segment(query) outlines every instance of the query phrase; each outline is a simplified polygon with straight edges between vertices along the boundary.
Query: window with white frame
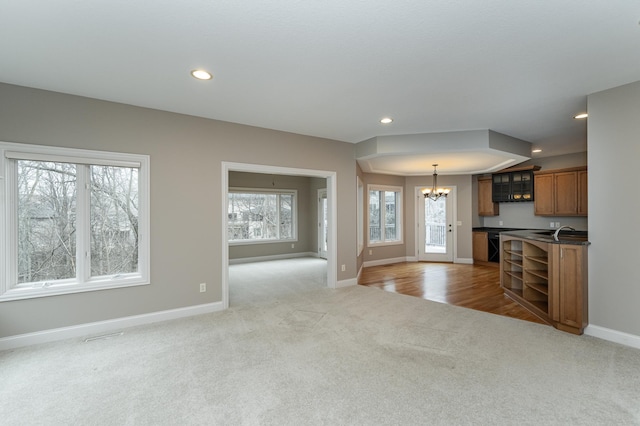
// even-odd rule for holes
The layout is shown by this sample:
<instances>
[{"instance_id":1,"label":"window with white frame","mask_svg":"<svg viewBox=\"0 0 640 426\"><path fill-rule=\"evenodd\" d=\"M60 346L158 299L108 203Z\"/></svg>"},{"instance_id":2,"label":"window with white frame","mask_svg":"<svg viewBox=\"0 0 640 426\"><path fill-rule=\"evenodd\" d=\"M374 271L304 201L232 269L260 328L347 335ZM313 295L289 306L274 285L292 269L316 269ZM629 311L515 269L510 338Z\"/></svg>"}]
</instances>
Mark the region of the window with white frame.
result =
<instances>
[{"instance_id":1,"label":"window with white frame","mask_svg":"<svg viewBox=\"0 0 640 426\"><path fill-rule=\"evenodd\" d=\"M230 188L228 195L228 240L230 244L246 244L291 241L297 241L297 220L296 207L297 190L270 190L262 189Z\"/></svg>"},{"instance_id":2,"label":"window with white frame","mask_svg":"<svg viewBox=\"0 0 640 426\"><path fill-rule=\"evenodd\" d=\"M11 300L145 284L149 284L149 156L9 143L0 142L0 242L0 268L3 272L0 276L0 300Z\"/></svg>"},{"instance_id":3,"label":"window with white frame","mask_svg":"<svg viewBox=\"0 0 640 426\"><path fill-rule=\"evenodd\" d=\"M368 241L370 245L395 244L402 243L403 239L402 224L402 187L373 185L369 185L368 188L369 213L368 218Z\"/></svg>"}]
</instances>

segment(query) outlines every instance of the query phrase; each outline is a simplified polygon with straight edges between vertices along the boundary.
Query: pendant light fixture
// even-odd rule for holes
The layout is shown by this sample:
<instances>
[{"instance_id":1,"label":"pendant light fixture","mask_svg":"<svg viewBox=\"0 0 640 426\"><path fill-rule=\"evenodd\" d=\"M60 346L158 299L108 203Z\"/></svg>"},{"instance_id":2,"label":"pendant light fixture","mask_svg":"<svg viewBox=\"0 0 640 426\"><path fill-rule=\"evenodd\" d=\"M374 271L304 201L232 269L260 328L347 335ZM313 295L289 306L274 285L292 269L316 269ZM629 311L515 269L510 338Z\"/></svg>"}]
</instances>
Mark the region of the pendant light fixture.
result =
<instances>
[{"instance_id":1,"label":"pendant light fixture","mask_svg":"<svg viewBox=\"0 0 640 426\"><path fill-rule=\"evenodd\" d=\"M437 188L437 173L436 168L439 164L433 164L434 169L433 176L433 184L432 188L423 188L422 192L425 198L428 198L434 201L442 197L446 197L450 191L450 189L442 188Z\"/></svg>"}]
</instances>

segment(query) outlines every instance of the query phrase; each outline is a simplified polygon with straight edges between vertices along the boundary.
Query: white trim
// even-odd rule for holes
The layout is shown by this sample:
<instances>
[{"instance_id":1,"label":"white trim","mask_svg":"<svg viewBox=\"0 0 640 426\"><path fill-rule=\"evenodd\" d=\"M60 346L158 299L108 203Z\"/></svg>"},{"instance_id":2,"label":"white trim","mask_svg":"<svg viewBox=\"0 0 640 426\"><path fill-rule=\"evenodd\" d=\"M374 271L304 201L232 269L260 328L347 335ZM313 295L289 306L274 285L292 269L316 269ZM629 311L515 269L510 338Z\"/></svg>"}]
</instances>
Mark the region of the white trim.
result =
<instances>
[{"instance_id":1,"label":"white trim","mask_svg":"<svg viewBox=\"0 0 640 426\"><path fill-rule=\"evenodd\" d=\"M81 337L114 331L125 328L188 317L215 312L223 310L222 302L211 303L198 305L125 317L102 321L29 333L0 338L0 351L31 345L51 342L65 339Z\"/></svg>"},{"instance_id":2,"label":"white trim","mask_svg":"<svg viewBox=\"0 0 640 426\"><path fill-rule=\"evenodd\" d=\"M241 258L229 259L229 265L260 262L278 260L307 257L314 257L319 258L318 254L313 252L301 252L297 253L289 253L283 254L262 256Z\"/></svg>"},{"instance_id":3,"label":"white trim","mask_svg":"<svg viewBox=\"0 0 640 426\"><path fill-rule=\"evenodd\" d=\"M407 257L399 257L395 258L391 258L376 260L369 261L363 262L363 267L378 266L390 264L399 263L410 262L409 258Z\"/></svg>"},{"instance_id":4,"label":"white trim","mask_svg":"<svg viewBox=\"0 0 640 426\"><path fill-rule=\"evenodd\" d=\"M27 159L29 155L43 154L55 156L60 156L61 162L73 162L82 163L89 160L94 161L99 159L104 161L90 164L118 166L123 165L126 167L140 167L146 160L142 158L133 159L132 157L149 157L149 155L83 149L20 143L0 141L0 148L5 152L2 157L9 158L18 158Z\"/></svg>"},{"instance_id":5,"label":"white trim","mask_svg":"<svg viewBox=\"0 0 640 426\"><path fill-rule=\"evenodd\" d=\"M404 209L405 202L404 199L404 188L401 186L396 186L372 184L368 184L367 188L366 205L367 203L366 214L366 245L371 248L376 247L392 245L401 245L405 244L404 233L405 226ZM395 211L396 219L396 234L399 238L395 240L388 240L382 239L379 241L371 241L370 223L371 215L370 210L371 203L369 194L373 191L393 192L397 193ZM385 224L386 220L384 216L386 212L386 208L379 208L383 215L380 219L380 228L381 238L386 232ZM379 200L384 204L385 200Z\"/></svg>"},{"instance_id":6,"label":"white trim","mask_svg":"<svg viewBox=\"0 0 640 426\"><path fill-rule=\"evenodd\" d=\"M9 159L26 160L45 162L51 162L106 166L136 168L141 168L141 161L127 161L119 159L117 160L101 156L100 158L92 157L85 157L72 155L59 155L43 153L27 152L5 151L5 158Z\"/></svg>"},{"instance_id":7,"label":"white trim","mask_svg":"<svg viewBox=\"0 0 640 426\"><path fill-rule=\"evenodd\" d=\"M356 278L349 278L351 279L342 280L338 281L335 288L342 288L346 287L353 286L357 285L358 283Z\"/></svg>"},{"instance_id":8,"label":"white trim","mask_svg":"<svg viewBox=\"0 0 640 426\"><path fill-rule=\"evenodd\" d=\"M0 258L1 273L0 278L0 302L134 286L150 284L150 159L150 155L112 152L6 142L0 141L0 181L4 180L0 193ZM21 159L40 161L51 161L78 164L76 196L77 216L76 260L78 266L75 277L65 279L17 284L17 220L15 208L17 185L15 181L17 175L16 162L4 160ZM90 259L84 254L89 252L90 243L88 234L89 218L89 165L103 165L117 167L130 167L138 170L138 271L135 272L92 277L90 273Z\"/></svg>"},{"instance_id":9,"label":"white trim","mask_svg":"<svg viewBox=\"0 0 640 426\"><path fill-rule=\"evenodd\" d=\"M454 263L459 264L472 264L474 263L472 258L455 258L454 261Z\"/></svg>"},{"instance_id":10,"label":"white trim","mask_svg":"<svg viewBox=\"0 0 640 426\"><path fill-rule=\"evenodd\" d=\"M282 195L293 195L292 212L292 238L264 238L246 239L230 240L229 244L234 246L239 245L265 244L276 243L287 243L298 242L298 216L297 212L298 200L298 189L292 189L274 188L276 189L266 188L236 187L229 187L228 193L251 194L275 194L278 198L277 206L278 218L280 217L281 208L280 197ZM280 234L280 230L278 227L278 234Z\"/></svg>"},{"instance_id":11,"label":"white trim","mask_svg":"<svg viewBox=\"0 0 640 426\"><path fill-rule=\"evenodd\" d=\"M326 259L327 254L325 250L323 250L323 241L324 233L328 231L324 226L324 212L322 208L323 206L322 200L327 198L327 188L318 188L317 191L317 213L316 217L318 226L317 229L317 242L318 247L317 256Z\"/></svg>"},{"instance_id":12,"label":"white trim","mask_svg":"<svg viewBox=\"0 0 640 426\"><path fill-rule=\"evenodd\" d=\"M603 327L593 325L589 325L584 329L584 334L609 341L638 349L640 349L640 336L635 335Z\"/></svg>"},{"instance_id":13,"label":"white trim","mask_svg":"<svg viewBox=\"0 0 640 426\"><path fill-rule=\"evenodd\" d=\"M364 184L360 177L361 176L356 176L357 180L357 187L356 202L357 204L356 209L357 243L357 256L361 255L364 249L364 206Z\"/></svg>"},{"instance_id":14,"label":"white trim","mask_svg":"<svg viewBox=\"0 0 640 426\"><path fill-rule=\"evenodd\" d=\"M229 308L229 273L228 268L229 262L227 226L228 220L228 176L230 171L237 171L312 177L325 178L327 182L327 198L329 206L328 218L329 236L327 258L327 288L336 288L337 280L337 173L333 171L327 171L293 168L246 163L241 163L221 161L221 183L222 201L220 206L222 219L221 224L222 243L221 252L221 264L222 274L221 278L222 294L222 302L224 309Z\"/></svg>"}]
</instances>

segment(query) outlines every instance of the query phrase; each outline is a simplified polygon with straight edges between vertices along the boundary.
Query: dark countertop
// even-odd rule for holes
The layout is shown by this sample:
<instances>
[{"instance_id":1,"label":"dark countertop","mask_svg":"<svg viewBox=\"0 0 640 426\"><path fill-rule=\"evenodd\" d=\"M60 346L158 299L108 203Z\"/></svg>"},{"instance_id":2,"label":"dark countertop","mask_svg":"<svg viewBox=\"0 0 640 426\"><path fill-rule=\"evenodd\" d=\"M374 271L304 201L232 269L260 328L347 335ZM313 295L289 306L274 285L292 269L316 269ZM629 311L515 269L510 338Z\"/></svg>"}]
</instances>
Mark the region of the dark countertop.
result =
<instances>
[{"instance_id":1,"label":"dark countertop","mask_svg":"<svg viewBox=\"0 0 640 426\"><path fill-rule=\"evenodd\" d=\"M559 235L559 241L555 241L553 234L556 230L511 230L503 232L506 235L547 243L558 244L589 245L588 236L587 231L561 231Z\"/></svg>"},{"instance_id":2,"label":"dark countertop","mask_svg":"<svg viewBox=\"0 0 640 426\"><path fill-rule=\"evenodd\" d=\"M529 230L526 228L514 228L494 227L476 227L471 229L474 232L497 232L516 231Z\"/></svg>"}]
</instances>

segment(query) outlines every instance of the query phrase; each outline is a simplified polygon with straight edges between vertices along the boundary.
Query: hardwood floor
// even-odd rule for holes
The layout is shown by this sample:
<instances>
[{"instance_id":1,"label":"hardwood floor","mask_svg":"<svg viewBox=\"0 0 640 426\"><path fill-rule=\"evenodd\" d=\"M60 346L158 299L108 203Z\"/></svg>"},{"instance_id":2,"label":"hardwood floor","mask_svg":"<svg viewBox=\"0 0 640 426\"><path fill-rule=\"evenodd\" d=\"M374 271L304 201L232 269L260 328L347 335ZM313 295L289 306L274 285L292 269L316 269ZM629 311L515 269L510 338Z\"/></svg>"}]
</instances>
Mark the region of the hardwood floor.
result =
<instances>
[{"instance_id":1,"label":"hardwood floor","mask_svg":"<svg viewBox=\"0 0 640 426\"><path fill-rule=\"evenodd\" d=\"M542 320L506 296L500 286L499 269L491 266L424 262L408 262L364 268L359 281L360 285L379 288L386 291L419 297L430 300L520 319L545 324Z\"/></svg>"}]
</instances>

